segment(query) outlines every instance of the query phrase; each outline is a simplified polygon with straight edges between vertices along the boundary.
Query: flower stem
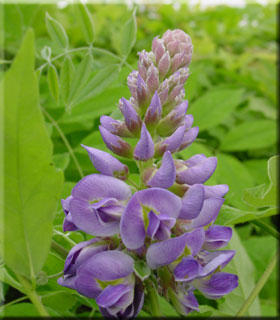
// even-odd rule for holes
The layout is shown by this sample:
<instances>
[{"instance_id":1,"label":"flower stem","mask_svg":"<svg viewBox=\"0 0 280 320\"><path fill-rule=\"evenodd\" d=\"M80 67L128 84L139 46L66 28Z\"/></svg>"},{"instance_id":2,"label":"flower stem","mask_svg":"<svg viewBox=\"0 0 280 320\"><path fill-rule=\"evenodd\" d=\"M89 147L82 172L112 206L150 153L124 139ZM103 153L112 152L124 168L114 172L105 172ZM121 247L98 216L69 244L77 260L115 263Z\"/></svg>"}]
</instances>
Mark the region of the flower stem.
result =
<instances>
[{"instance_id":1,"label":"flower stem","mask_svg":"<svg viewBox=\"0 0 280 320\"><path fill-rule=\"evenodd\" d=\"M84 177L83 172L76 157L72 148L66 137L61 129L57 123L45 109L41 106L41 110L53 125L55 127L64 143L69 152L69 153L72 157L74 162L81 177L82 178Z\"/></svg>"},{"instance_id":2,"label":"flower stem","mask_svg":"<svg viewBox=\"0 0 280 320\"><path fill-rule=\"evenodd\" d=\"M59 254L62 258L66 258L68 254L68 253L61 245L60 246L57 242L53 241L51 243L51 248Z\"/></svg>"},{"instance_id":3,"label":"flower stem","mask_svg":"<svg viewBox=\"0 0 280 320\"><path fill-rule=\"evenodd\" d=\"M20 275L17 275L19 281L22 285L24 288L26 294L38 311L40 315L41 316L45 317L49 317L49 315L43 304L42 304L40 296L37 295L37 293L33 287L32 289L32 286L30 282L24 277Z\"/></svg>"},{"instance_id":4,"label":"flower stem","mask_svg":"<svg viewBox=\"0 0 280 320\"><path fill-rule=\"evenodd\" d=\"M256 285L253 289L249 296L244 303L240 309L237 313L236 316L243 316L248 309L251 305L269 278L276 264L277 258L277 253L276 253L261 277Z\"/></svg>"},{"instance_id":5,"label":"flower stem","mask_svg":"<svg viewBox=\"0 0 280 320\"><path fill-rule=\"evenodd\" d=\"M260 220L254 220L250 222L259 227L276 238L277 239L279 239L280 237L280 233L278 231L268 224Z\"/></svg>"}]
</instances>

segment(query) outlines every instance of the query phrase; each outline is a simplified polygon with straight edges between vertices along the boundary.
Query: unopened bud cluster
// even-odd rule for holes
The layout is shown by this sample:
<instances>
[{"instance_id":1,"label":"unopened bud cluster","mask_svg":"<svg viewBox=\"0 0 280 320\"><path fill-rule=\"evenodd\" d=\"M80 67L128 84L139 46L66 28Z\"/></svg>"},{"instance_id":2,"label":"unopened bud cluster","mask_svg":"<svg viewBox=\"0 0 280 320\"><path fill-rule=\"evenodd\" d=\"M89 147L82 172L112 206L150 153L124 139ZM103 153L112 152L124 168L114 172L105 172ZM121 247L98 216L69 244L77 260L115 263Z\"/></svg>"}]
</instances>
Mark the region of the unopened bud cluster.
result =
<instances>
[{"instance_id":1,"label":"unopened bud cluster","mask_svg":"<svg viewBox=\"0 0 280 320\"><path fill-rule=\"evenodd\" d=\"M196 294L197 290L210 299L217 299L230 292L238 285L238 276L221 271L233 257L235 252L231 250L218 250L226 245L231 238L232 232L230 228L214 224L228 189L227 185L208 186L203 184L211 177L216 168L217 158L198 154L186 160L173 159L172 154L191 145L198 133L198 127L193 127L193 117L187 114L188 102L184 100L184 86L189 74L189 66L192 54L192 45L190 37L181 30L167 30L161 39L157 37L153 40L151 52L143 51L139 53L138 70L130 72L127 81L131 94L130 99L120 98L119 107L124 120L115 119L105 115L101 117L100 133L108 149L121 157L134 159L139 169L140 183L133 194L128 167L110 154L84 145L95 168L101 174L92 174L85 177L74 187L70 196L61 202L65 213L64 231L80 230L92 235L93 239L78 244L70 251L65 263L64 276L58 280L61 285L77 290L81 294L95 299L104 317L131 318L136 316L144 305L153 315L153 307L146 298L153 290L162 295L182 314L199 310Z\"/></svg>"}]
</instances>

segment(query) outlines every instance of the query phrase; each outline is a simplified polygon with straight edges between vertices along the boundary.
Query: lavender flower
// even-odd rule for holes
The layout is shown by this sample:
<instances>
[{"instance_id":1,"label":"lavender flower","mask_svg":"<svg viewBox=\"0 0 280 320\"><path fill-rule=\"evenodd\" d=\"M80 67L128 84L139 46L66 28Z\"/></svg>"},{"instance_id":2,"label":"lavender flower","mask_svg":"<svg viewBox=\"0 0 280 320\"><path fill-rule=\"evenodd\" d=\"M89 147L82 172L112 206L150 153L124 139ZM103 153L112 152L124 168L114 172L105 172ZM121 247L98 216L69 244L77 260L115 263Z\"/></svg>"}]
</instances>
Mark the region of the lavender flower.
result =
<instances>
[{"instance_id":1,"label":"lavender flower","mask_svg":"<svg viewBox=\"0 0 280 320\"><path fill-rule=\"evenodd\" d=\"M189 74L188 68L192 54L192 45L190 37L181 30L168 30L161 38L157 37L153 40L151 52L143 51L139 53L138 71L132 71L126 80L131 94L130 99L122 98L119 102L119 108L123 116L123 120L116 120L108 116L101 116L100 133L107 147L120 157L134 159L139 170L140 184L131 183L127 166L110 154L88 146L84 146L95 168L101 174L92 174L85 177L74 187L70 196L62 201L65 217L63 227L64 231L80 230L95 237L91 240L77 244L69 253L65 263L64 276L57 280L59 284L76 290L84 296L95 299L103 316L110 318L122 319L135 317L141 309L150 290L144 290L153 283L160 294L170 301L179 313L185 315L200 309L196 296L198 290L208 299L217 299L235 289L238 284L238 276L221 271L234 257L235 252L231 250L220 250L230 241L232 234L231 228L214 224L228 190L228 185L209 186L204 184L215 171L217 164L216 156L207 158L204 154L197 154L186 160L173 159L173 154L190 146L198 134L198 127L192 127L194 119L187 111L188 101L184 100L184 86ZM131 136L137 141L132 145L129 143Z\"/></svg>"}]
</instances>

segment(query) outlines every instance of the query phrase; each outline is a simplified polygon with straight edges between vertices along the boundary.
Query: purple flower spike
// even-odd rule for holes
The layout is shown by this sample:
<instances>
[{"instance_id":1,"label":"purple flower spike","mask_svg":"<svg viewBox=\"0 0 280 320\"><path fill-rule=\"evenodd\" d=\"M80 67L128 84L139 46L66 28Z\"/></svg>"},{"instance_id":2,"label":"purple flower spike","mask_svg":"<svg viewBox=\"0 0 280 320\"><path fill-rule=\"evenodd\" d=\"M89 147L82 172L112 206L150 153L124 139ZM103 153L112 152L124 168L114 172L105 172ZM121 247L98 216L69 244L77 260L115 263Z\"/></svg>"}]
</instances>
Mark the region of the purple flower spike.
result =
<instances>
[{"instance_id":1,"label":"purple flower spike","mask_svg":"<svg viewBox=\"0 0 280 320\"><path fill-rule=\"evenodd\" d=\"M169 216L163 214L159 215L157 215L152 211L150 211L148 215L149 220L149 224L147 230L147 235L152 238L153 241L154 239L161 240L165 240L169 238L170 238L171 231L170 231L173 226L175 225L176 221L176 219Z\"/></svg>"},{"instance_id":2,"label":"purple flower spike","mask_svg":"<svg viewBox=\"0 0 280 320\"><path fill-rule=\"evenodd\" d=\"M224 199L222 198L211 198L204 200L202 208L198 216L194 219L192 221L188 227L189 228L196 228L200 227L205 226L215 221L215 220L224 201Z\"/></svg>"},{"instance_id":3,"label":"purple flower spike","mask_svg":"<svg viewBox=\"0 0 280 320\"><path fill-rule=\"evenodd\" d=\"M196 218L199 214L202 208L204 200L204 186L200 184L196 184L192 186L191 186L182 199L182 208L179 217L180 219L184 219L188 220Z\"/></svg>"},{"instance_id":4,"label":"purple flower spike","mask_svg":"<svg viewBox=\"0 0 280 320\"><path fill-rule=\"evenodd\" d=\"M101 173L105 175L112 176L124 180L127 178L128 172L128 167L120 162L120 161L108 153L105 152L100 150L83 145L80 145L83 147L87 150L91 161L95 168Z\"/></svg>"},{"instance_id":5,"label":"purple flower spike","mask_svg":"<svg viewBox=\"0 0 280 320\"><path fill-rule=\"evenodd\" d=\"M178 281L183 282L187 282L191 281L197 277L198 277L200 272L202 268L198 262L192 256L188 256L188 257L183 258L181 262L178 264L174 270L175 280Z\"/></svg>"},{"instance_id":6,"label":"purple flower spike","mask_svg":"<svg viewBox=\"0 0 280 320\"><path fill-rule=\"evenodd\" d=\"M145 125L145 123L142 123L141 135L139 140L134 150L134 158L137 160L145 161L153 157L154 155L154 144L151 136Z\"/></svg>"},{"instance_id":7,"label":"purple flower spike","mask_svg":"<svg viewBox=\"0 0 280 320\"><path fill-rule=\"evenodd\" d=\"M186 233L181 236L177 237L166 240L156 243L151 244L147 251L146 258L148 264L151 269L155 269L171 263L177 259L184 251L186 245L187 239Z\"/></svg>"},{"instance_id":8,"label":"purple flower spike","mask_svg":"<svg viewBox=\"0 0 280 320\"><path fill-rule=\"evenodd\" d=\"M122 202L128 199L131 194L129 186L120 180L112 177L99 174L93 174L83 178L72 190L72 198L70 202L70 210L74 224L80 229L90 234L97 236L107 236L115 234L119 231L119 225L120 217L124 209Z\"/></svg>"},{"instance_id":9,"label":"purple flower spike","mask_svg":"<svg viewBox=\"0 0 280 320\"><path fill-rule=\"evenodd\" d=\"M157 92L156 90L152 98L151 103L146 112L144 120L147 126L155 124L158 122L161 116L162 108L161 103Z\"/></svg>"},{"instance_id":10,"label":"purple flower spike","mask_svg":"<svg viewBox=\"0 0 280 320\"><path fill-rule=\"evenodd\" d=\"M177 171L176 181L179 183L192 185L195 184L199 183L203 183L208 180L215 170L217 165L217 158L215 157L211 157L207 158L203 155L197 155L190 158L190 159L185 162L186 166L186 169L184 170Z\"/></svg>"},{"instance_id":11,"label":"purple flower spike","mask_svg":"<svg viewBox=\"0 0 280 320\"><path fill-rule=\"evenodd\" d=\"M176 130L171 136L162 141L156 145L156 153L159 157L160 156L166 151L170 151L172 153L176 151L180 146L181 145L184 134L185 129L185 125L183 125L176 129Z\"/></svg>"},{"instance_id":12,"label":"purple flower spike","mask_svg":"<svg viewBox=\"0 0 280 320\"><path fill-rule=\"evenodd\" d=\"M208 198L215 197L220 198L224 197L226 193L227 193L229 189L228 185L224 184L219 184L221 185L209 186L204 185L205 196L206 200Z\"/></svg>"},{"instance_id":13,"label":"purple flower spike","mask_svg":"<svg viewBox=\"0 0 280 320\"><path fill-rule=\"evenodd\" d=\"M203 279L195 280L194 283L195 287L199 289L204 295L206 297L210 299L218 299L234 290L238 285L238 277L235 275L228 273L218 272L220 273L216 273L209 279Z\"/></svg>"},{"instance_id":14,"label":"purple flower spike","mask_svg":"<svg viewBox=\"0 0 280 320\"><path fill-rule=\"evenodd\" d=\"M151 210L158 215L168 216L176 219L178 217L181 206L181 199L167 190L159 188L149 188L151 189L142 190L137 192L131 197L121 218L120 229L121 238L127 248L132 249L136 249L141 248L144 244L146 233L146 227L148 227L149 216L148 215Z\"/></svg>"},{"instance_id":15,"label":"purple flower spike","mask_svg":"<svg viewBox=\"0 0 280 320\"><path fill-rule=\"evenodd\" d=\"M109 149L113 152L121 156L126 157L131 157L132 150L130 145L126 142L117 136L109 132L108 130L101 126L99 126L99 129L104 142Z\"/></svg>"},{"instance_id":16,"label":"purple flower spike","mask_svg":"<svg viewBox=\"0 0 280 320\"><path fill-rule=\"evenodd\" d=\"M127 128L133 133L137 133L140 131L141 125L141 120L133 107L130 103L131 102L127 101L125 98L121 98L119 103L119 107L124 117Z\"/></svg>"},{"instance_id":17,"label":"purple flower spike","mask_svg":"<svg viewBox=\"0 0 280 320\"><path fill-rule=\"evenodd\" d=\"M72 198L72 196L70 196L65 199L66 200L62 199L61 202L62 206L66 217L64 219L63 226L63 230L64 232L69 231L74 231L78 230L77 226L73 223L72 216L70 212L70 202Z\"/></svg>"},{"instance_id":18,"label":"purple flower spike","mask_svg":"<svg viewBox=\"0 0 280 320\"><path fill-rule=\"evenodd\" d=\"M232 229L229 227L221 226L217 225L213 225L206 231L205 236L205 242L203 246L204 249L209 250L214 250L218 249L227 245L227 244L230 240L232 236Z\"/></svg>"},{"instance_id":19,"label":"purple flower spike","mask_svg":"<svg viewBox=\"0 0 280 320\"><path fill-rule=\"evenodd\" d=\"M101 115L100 121L101 125L111 133L122 137L130 137L131 135L131 134L125 124L125 123L118 120L116 120L108 116L104 115L102 117Z\"/></svg>"},{"instance_id":20,"label":"purple flower spike","mask_svg":"<svg viewBox=\"0 0 280 320\"><path fill-rule=\"evenodd\" d=\"M171 153L167 150L164 154L163 158L162 163L159 169L151 178L147 183L148 186L153 187L169 188L173 185L175 181L176 173L175 167Z\"/></svg>"}]
</instances>

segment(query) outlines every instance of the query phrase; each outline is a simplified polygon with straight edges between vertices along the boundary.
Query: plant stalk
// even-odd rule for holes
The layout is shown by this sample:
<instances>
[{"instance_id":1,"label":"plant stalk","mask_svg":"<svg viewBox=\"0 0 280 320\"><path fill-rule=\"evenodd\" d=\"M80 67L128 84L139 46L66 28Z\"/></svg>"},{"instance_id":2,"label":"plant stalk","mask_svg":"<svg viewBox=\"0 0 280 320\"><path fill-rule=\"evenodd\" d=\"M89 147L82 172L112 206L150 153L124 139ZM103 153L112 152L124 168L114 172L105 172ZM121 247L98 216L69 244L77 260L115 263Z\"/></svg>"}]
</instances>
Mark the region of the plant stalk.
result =
<instances>
[{"instance_id":1,"label":"plant stalk","mask_svg":"<svg viewBox=\"0 0 280 320\"><path fill-rule=\"evenodd\" d=\"M249 296L239 310L236 315L238 317L243 316L248 309L254 301L255 299L258 295L269 278L276 264L277 258L277 253L276 253L261 277L256 285L253 289Z\"/></svg>"}]
</instances>

